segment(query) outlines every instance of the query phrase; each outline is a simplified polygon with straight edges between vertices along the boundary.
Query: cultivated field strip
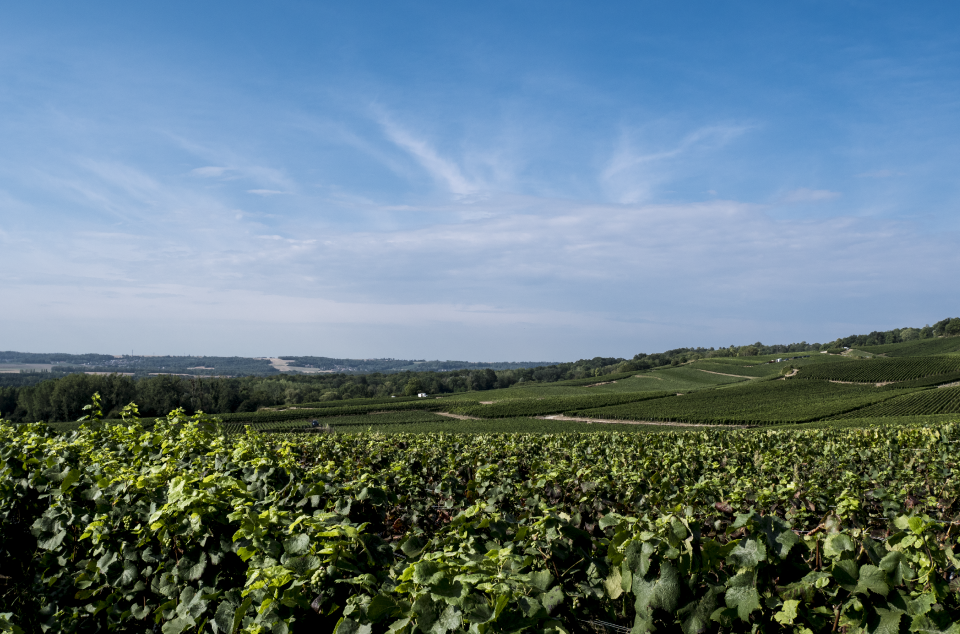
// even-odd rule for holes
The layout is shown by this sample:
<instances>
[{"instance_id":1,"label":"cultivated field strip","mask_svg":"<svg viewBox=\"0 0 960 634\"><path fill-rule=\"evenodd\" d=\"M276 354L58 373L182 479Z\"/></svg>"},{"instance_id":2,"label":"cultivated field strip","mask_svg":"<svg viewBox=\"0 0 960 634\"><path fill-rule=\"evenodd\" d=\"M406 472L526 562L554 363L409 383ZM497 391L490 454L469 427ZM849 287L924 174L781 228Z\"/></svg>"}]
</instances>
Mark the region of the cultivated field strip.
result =
<instances>
[{"instance_id":1,"label":"cultivated field strip","mask_svg":"<svg viewBox=\"0 0 960 634\"><path fill-rule=\"evenodd\" d=\"M262 410L257 412L247 413L221 414L217 417L225 422L234 423L266 423L293 420L310 419L365 414L376 411L394 412L405 411L435 411L449 406L439 399L419 399L403 402L392 402L357 405L345 405L333 407L293 409L281 410Z\"/></svg>"},{"instance_id":2,"label":"cultivated field strip","mask_svg":"<svg viewBox=\"0 0 960 634\"><path fill-rule=\"evenodd\" d=\"M452 413L483 418L503 418L535 416L555 414L577 409L634 403L673 396L673 392L604 393L593 395L546 397L535 399L522 399L498 401L491 404L475 404L458 403L455 407L444 410Z\"/></svg>"},{"instance_id":3,"label":"cultivated field strip","mask_svg":"<svg viewBox=\"0 0 960 634\"><path fill-rule=\"evenodd\" d=\"M853 360L845 356L813 354L796 357L790 353L783 353L782 357L776 357L764 361L754 361L751 357L741 358L711 358L696 361L688 366L692 368L759 378L776 376L782 373L787 367L801 368L812 365L837 365L849 363ZM785 359L780 362L775 362L776 358Z\"/></svg>"},{"instance_id":4,"label":"cultivated field strip","mask_svg":"<svg viewBox=\"0 0 960 634\"><path fill-rule=\"evenodd\" d=\"M795 379L829 380L868 383L909 381L933 376L960 372L960 356L932 356L916 358L877 358L854 361L842 364L819 364L801 368Z\"/></svg>"},{"instance_id":5,"label":"cultivated field strip","mask_svg":"<svg viewBox=\"0 0 960 634\"><path fill-rule=\"evenodd\" d=\"M579 410L571 415L593 418L608 418L630 420L733 424L775 424L813 421L859 409L874 403L895 397L898 392L863 386L837 384L824 381L765 381L749 383L720 390L703 391L690 394L616 406Z\"/></svg>"},{"instance_id":6,"label":"cultivated field strip","mask_svg":"<svg viewBox=\"0 0 960 634\"><path fill-rule=\"evenodd\" d=\"M579 379L574 379L542 384L545 386L568 387L582 387L594 385L603 382L608 382L631 378L639 373L636 371L627 372L605 375L598 377L591 377Z\"/></svg>"},{"instance_id":7,"label":"cultivated field strip","mask_svg":"<svg viewBox=\"0 0 960 634\"><path fill-rule=\"evenodd\" d=\"M884 389L893 389L914 388L933 387L960 381L960 372L952 372L952 373L936 375L910 381L897 382L884 386Z\"/></svg>"},{"instance_id":8,"label":"cultivated field strip","mask_svg":"<svg viewBox=\"0 0 960 634\"><path fill-rule=\"evenodd\" d=\"M893 399L879 403L845 415L837 418L862 417L891 417L940 414L960 414L960 386L940 389L931 389L899 396Z\"/></svg>"},{"instance_id":9,"label":"cultivated field strip","mask_svg":"<svg viewBox=\"0 0 960 634\"><path fill-rule=\"evenodd\" d=\"M415 396L411 397L362 398L345 400L335 400L311 402L306 402L297 404L276 406L266 409L273 410L304 409L314 409L334 407L357 406L393 404L404 402L423 400Z\"/></svg>"},{"instance_id":10,"label":"cultivated field strip","mask_svg":"<svg viewBox=\"0 0 960 634\"><path fill-rule=\"evenodd\" d=\"M873 354L891 357L916 357L937 355L960 352L960 337L949 337L936 339L919 340L895 344L857 347L857 349Z\"/></svg>"}]
</instances>

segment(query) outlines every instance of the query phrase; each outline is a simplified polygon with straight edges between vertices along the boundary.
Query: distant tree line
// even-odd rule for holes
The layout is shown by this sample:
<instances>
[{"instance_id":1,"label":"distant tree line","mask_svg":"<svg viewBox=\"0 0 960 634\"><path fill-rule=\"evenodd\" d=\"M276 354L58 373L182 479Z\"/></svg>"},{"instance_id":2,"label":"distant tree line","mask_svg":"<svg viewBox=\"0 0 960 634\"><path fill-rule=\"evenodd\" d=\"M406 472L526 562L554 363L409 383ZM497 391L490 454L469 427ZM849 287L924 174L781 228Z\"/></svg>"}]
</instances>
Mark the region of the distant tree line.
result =
<instances>
[{"instance_id":1,"label":"distant tree line","mask_svg":"<svg viewBox=\"0 0 960 634\"><path fill-rule=\"evenodd\" d=\"M265 407L357 398L388 397L393 395L440 394L497 389L527 383L548 383L677 365L701 358L749 356L817 351L836 347L877 345L960 334L960 318L951 318L920 328L906 328L847 337L823 344L802 342L786 345L753 344L717 348L680 348L653 354L637 354L631 359L603 357L529 368L493 369L466 369L443 371L354 374L282 374L228 378L189 377L169 375L138 377L107 375L33 373L0 375L0 413L5 418L19 422L76 420L94 392L100 392L108 417L115 415L127 403L136 402L143 416L163 415L180 406L190 413L200 410L213 414L253 411Z\"/></svg>"},{"instance_id":2,"label":"distant tree line","mask_svg":"<svg viewBox=\"0 0 960 634\"><path fill-rule=\"evenodd\" d=\"M305 367L341 373L366 374L378 372L389 373L408 371L419 372L485 369L502 370L539 367L551 365L551 362L480 362L425 360L405 360L389 358L373 359L346 359L310 356L283 356L279 359L290 361L290 365L296 367Z\"/></svg>"},{"instance_id":3,"label":"distant tree line","mask_svg":"<svg viewBox=\"0 0 960 634\"><path fill-rule=\"evenodd\" d=\"M211 378L164 375L139 378L115 374L109 375L72 374L40 382L35 385L0 387L0 412L5 418L19 422L76 420L94 392L100 392L108 418L114 415L127 403L136 401L143 416L162 415L180 406L190 413L200 410L213 414L252 411L265 407L344 399L416 394L422 392L437 394L505 388L523 382L538 383L606 374L622 366L625 360L617 358L597 358L550 366L496 371L491 369L426 372L375 373L362 375L338 374L301 374L228 378Z\"/></svg>"},{"instance_id":4,"label":"distant tree line","mask_svg":"<svg viewBox=\"0 0 960 634\"><path fill-rule=\"evenodd\" d=\"M0 351L0 363L33 364L52 364L51 370L60 374L85 371L131 373L137 376L161 373L203 376L264 376L282 373L266 358L199 356L151 356L82 354L76 355L61 353L27 353L12 351ZM290 362L291 366L308 368L342 374L390 373L408 371L413 372L486 369L502 370L550 365L550 362L482 362L385 359L344 359L321 357L285 357L280 358Z\"/></svg>"},{"instance_id":5,"label":"distant tree line","mask_svg":"<svg viewBox=\"0 0 960 634\"><path fill-rule=\"evenodd\" d=\"M935 338L943 336L955 336L960 335L960 318L948 318L931 325L927 325L922 328L916 328L908 327L886 331L875 331L865 335L852 335L838 339L826 346L830 348L853 347L862 347L874 345L883 345Z\"/></svg>"}]
</instances>

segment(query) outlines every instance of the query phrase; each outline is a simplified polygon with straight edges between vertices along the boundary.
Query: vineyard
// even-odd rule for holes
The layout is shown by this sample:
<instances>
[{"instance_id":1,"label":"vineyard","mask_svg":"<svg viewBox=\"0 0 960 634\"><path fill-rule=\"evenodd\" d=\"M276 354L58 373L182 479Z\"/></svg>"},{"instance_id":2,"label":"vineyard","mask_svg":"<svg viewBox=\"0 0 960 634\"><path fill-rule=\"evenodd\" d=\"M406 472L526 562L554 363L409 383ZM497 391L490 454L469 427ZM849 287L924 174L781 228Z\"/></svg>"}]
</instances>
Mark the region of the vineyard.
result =
<instances>
[{"instance_id":1,"label":"vineyard","mask_svg":"<svg viewBox=\"0 0 960 634\"><path fill-rule=\"evenodd\" d=\"M911 357L937 355L960 352L960 337L949 337L936 339L920 340L895 344L868 346L863 346L861 350L877 355L883 355L889 357Z\"/></svg>"},{"instance_id":2,"label":"vineyard","mask_svg":"<svg viewBox=\"0 0 960 634\"><path fill-rule=\"evenodd\" d=\"M960 382L960 372L951 372L953 373L942 374L914 380L892 383L883 387L886 389L899 389L943 386L949 384Z\"/></svg>"},{"instance_id":3,"label":"vineyard","mask_svg":"<svg viewBox=\"0 0 960 634\"><path fill-rule=\"evenodd\" d=\"M428 420L395 424L368 418L369 424L342 426L338 423L334 426L335 433L353 434L370 432L387 434L404 433L491 434L507 433L548 434L571 432L591 433L600 432L608 432L613 428L624 433L639 433L671 431L678 428L664 425L615 425L600 423L573 421L564 419L522 417L479 419L456 419L442 416L436 421Z\"/></svg>"},{"instance_id":4,"label":"vineyard","mask_svg":"<svg viewBox=\"0 0 960 634\"><path fill-rule=\"evenodd\" d=\"M298 403L293 405L279 406L268 409L272 410L303 409L315 409L333 407L374 405L393 404L422 400L415 396L411 397L404 397L381 398L365 398L351 399L347 401L333 400L329 401L309 402Z\"/></svg>"},{"instance_id":5,"label":"vineyard","mask_svg":"<svg viewBox=\"0 0 960 634\"><path fill-rule=\"evenodd\" d=\"M0 519L0 588L7 631L143 631L282 632L305 631L368 632L583 632L616 626L633 631L957 631L960 614L955 533L960 497L957 423L885 430L750 431L718 430L667 434L439 435L407 434L227 435L214 431L216 422L175 412L148 431L131 418L126 426L86 426L61 436L44 425L0 426Z\"/></svg>"},{"instance_id":6,"label":"vineyard","mask_svg":"<svg viewBox=\"0 0 960 634\"><path fill-rule=\"evenodd\" d=\"M916 358L878 358L854 361L842 364L819 364L801 368L796 378L801 379L826 380L867 383L910 381L940 375L954 375L960 372L960 356L931 356Z\"/></svg>"},{"instance_id":7,"label":"vineyard","mask_svg":"<svg viewBox=\"0 0 960 634\"><path fill-rule=\"evenodd\" d=\"M862 417L879 417L888 418L906 416L946 414L960 414L960 387L937 388L904 395L857 411L848 415Z\"/></svg>"},{"instance_id":8,"label":"vineyard","mask_svg":"<svg viewBox=\"0 0 960 634\"><path fill-rule=\"evenodd\" d=\"M659 421L725 424L769 424L810 421L834 416L894 397L898 392L882 391L876 388L837 384L824 381L763 381L643 402L593 409L586 409L575 412L579 416L646 421Z\"/></svg>"},{"instance_id":9,"label":"vineyard","mask_svg":"<svg viewBox=\"0 0 960 634\"><path fill-rule=\"evenodd\" d=\"M595 408L639 402L671 396L670 392L639 392L622 394L618 393L565 396L518 399L491 402L487 404L462 402L447 410L452 413L483 418L506 418L510 417L547 415L575 411L588 408Z\"/></svg>"}]
</instances>

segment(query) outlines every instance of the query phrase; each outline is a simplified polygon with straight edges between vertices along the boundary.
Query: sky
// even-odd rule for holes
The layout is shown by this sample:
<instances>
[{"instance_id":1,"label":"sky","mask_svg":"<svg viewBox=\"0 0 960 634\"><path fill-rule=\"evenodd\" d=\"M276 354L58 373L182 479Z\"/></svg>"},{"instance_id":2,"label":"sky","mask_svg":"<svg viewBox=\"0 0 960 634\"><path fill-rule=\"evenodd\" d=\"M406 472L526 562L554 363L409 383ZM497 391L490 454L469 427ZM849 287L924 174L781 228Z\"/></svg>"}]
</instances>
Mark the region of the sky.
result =
<instances>
[{"instance_id":1,"label":"sky","mask_svg":"<svg viewBox=\"0 0 960 634\"><path fill-rule=\"evenodd\" d=\"M485 361L569 360L650 353L678 347L827 341L850 334L922 325L960 314L960 7L954 3L830 2L394 2L280 2L4 3L0 17L0 349L39 352L427 358Z\"/></svg>"}]
</instances>

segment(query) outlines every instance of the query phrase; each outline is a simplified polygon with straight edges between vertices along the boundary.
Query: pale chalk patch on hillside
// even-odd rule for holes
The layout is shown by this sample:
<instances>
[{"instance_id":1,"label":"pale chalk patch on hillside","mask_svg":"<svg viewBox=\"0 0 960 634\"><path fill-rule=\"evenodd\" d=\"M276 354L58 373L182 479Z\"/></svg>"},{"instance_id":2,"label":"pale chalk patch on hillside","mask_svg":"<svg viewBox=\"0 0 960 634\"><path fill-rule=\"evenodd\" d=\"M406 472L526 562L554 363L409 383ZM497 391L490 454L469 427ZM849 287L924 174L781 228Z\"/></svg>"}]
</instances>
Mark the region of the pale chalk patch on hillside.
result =
<instances>
[{"instance_id":1,"label":"pale chalk patch on hillside","mask_svg":"<svg viewBox=\"0 0 960 634\"><path fill-rule=\"evenodd\" d=\"M290 365L295 362L291 360L286 360L279 358L263 358L264 360L268 360L270 362L271 366L281 372L298 372L307 374L324 373L334 373L334 370L324 370L313 368L296 366Z\"/></svg>"}]
</instances>

